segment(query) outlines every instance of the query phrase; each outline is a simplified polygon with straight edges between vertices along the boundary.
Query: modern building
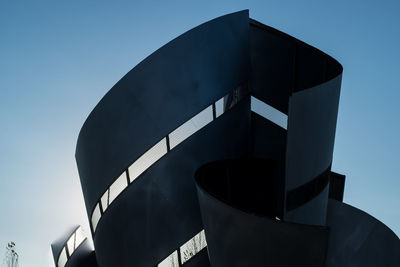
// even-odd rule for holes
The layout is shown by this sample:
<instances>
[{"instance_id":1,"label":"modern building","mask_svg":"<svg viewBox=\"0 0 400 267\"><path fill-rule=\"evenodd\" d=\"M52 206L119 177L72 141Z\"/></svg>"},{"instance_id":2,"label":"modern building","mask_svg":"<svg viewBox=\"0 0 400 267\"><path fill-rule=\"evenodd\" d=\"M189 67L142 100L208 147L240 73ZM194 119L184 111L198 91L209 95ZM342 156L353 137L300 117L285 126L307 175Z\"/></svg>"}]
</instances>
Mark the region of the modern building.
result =
<instances>
[{"instance_id":1,"label":"modern building","mask_svg":"<svg viewBox=\"0 0 400 267\"><path fill-rule=\"evenodd\" d=\"M95 251L90 250L79 228L71 229L66 236L52 245L56 267L97 266L101 267L154 266L353 266L400 266L400 240L386 225L362 211L343 203L345 176L332 172L331 168L342 73L342 66L330 56L284 33L251 19L246 10L217 18L190 30L167 44L145 59L129 72L104 96L91 113L81 129L76 148L76 159L94 243Z\"/></svg>"}]
</instances>

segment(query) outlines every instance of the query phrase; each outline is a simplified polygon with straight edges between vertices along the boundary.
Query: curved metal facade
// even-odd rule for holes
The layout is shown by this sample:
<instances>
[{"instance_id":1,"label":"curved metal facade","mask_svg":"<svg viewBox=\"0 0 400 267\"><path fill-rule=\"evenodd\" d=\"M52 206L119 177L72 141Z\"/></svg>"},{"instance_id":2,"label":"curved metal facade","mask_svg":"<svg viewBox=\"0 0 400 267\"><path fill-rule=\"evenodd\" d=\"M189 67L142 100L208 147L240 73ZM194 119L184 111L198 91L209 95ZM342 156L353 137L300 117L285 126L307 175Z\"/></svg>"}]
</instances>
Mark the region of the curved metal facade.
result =
<instances>
[{"instance_id":1,"label":"curved metal facade","mask_svg":"<svg viewBox=\"0 0 400 267\"><path fill-rule=\"evenodd\" d=\"M332 178L331 167L342 72L342 66L328 55L294 38L251 19L246 10L217 18L188 31L159 49L126 74L103 98L89 115L80 132L76 150L76 158L87 211L91 224L98 266L210 266L263 266L267 264L286 266L297 261L309 266L324 266L332 246L328 225L333 228L328 206L328 194L343 197L343 185ZM250 172L243 171L244 186L245 196L257 195L264 196L254 200L239 199L237 203L253 207L258 216L225 202L221 192L228 192L230 187L225 183L214 196L199 184L197 190L194 177L197 169L208 162L240 158L268 160L262 166L274 166L266 173L250 164ZM258 182L250 178L250 173L265 174ZM289 252L297 257L282 259ZM329 180L335 182L335 187L329 188ZM260 183L257 189L249 181ZM218 176L208 174L218 180ZM263 254L259 250L271 252Z\"/></svg>"}]
</instances>

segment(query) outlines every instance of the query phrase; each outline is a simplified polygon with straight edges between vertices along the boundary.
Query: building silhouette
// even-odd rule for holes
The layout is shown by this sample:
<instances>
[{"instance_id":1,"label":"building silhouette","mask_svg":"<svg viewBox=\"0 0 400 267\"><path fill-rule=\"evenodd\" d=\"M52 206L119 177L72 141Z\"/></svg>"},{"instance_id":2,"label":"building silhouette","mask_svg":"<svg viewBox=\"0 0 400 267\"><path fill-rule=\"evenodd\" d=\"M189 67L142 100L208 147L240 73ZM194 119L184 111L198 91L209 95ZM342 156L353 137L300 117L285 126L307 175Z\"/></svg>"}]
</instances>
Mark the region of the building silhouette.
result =
<instances>
[{"instance_id":1,"label":"building silhouette","mask_svg":"<svg viewBox=\"0 0 400 267\"><path fill-rule=\"evenodd\" d=\"M145 59L123 77L101 100L91 113L81 129L76 148L76 160L96 251L91 251L79 227L70 230L67 235L51 245L56 266L101 266L320 266L400 266L400 243L398 237L382 223L362 211L343 203L345 176L331 171L331 167L342 73L342 66L332 57L286 34L251 19L247 10L217 18L201 25L174 39Z\"/></svg>"}]
</instances>

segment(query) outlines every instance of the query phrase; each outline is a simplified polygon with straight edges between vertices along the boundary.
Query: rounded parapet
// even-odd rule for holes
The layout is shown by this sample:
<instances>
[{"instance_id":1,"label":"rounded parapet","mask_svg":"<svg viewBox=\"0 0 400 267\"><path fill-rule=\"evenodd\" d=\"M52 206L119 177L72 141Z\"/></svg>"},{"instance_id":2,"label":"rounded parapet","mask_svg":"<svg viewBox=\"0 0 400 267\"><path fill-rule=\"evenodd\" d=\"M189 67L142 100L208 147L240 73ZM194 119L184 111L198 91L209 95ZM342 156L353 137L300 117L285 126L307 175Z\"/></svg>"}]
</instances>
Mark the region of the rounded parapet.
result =
<instances>
[{"instance_id":1,"label":"rounded parapet","mask_svg":"<svg viewBox=\"0 0 400 267\"><path fill-rule=\"evenodd\" d=\"M211 266L324 266L329 234L328 227L302 225L284 222L275 217L273 185L275 170L275 163L267 160L251 159L240 159L236 160L217 161L205 165L196 172L196 182L200 206Z\"/></svg>"},{"instance_id":2,"label":"rounded parapet","mask_svg":"<svg viewBox=\"0 0 400 267\"><path fill-rule=\"evenodd\" d=\"M344 203L330 199L328 208L327 221L330 231L329 247L326 266L329 267L347 267L354 266L373 267L377 266L394 267L400 266L400 241L394 232L381 222L363 211Z\"/></svg>"}]
</instances>

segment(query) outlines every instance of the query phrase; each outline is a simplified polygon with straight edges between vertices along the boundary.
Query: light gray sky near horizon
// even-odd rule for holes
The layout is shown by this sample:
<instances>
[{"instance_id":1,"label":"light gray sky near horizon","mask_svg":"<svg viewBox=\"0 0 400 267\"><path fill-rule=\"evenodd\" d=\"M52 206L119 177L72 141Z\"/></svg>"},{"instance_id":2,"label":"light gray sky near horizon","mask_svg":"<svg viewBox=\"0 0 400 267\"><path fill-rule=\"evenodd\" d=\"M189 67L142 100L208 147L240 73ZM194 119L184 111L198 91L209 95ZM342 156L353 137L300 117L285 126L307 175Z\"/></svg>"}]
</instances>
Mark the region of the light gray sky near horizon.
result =
<instances>
[{"instance_id":1,"label":"light gray sky near horizon","mask_svg":"<svg viewBox=\"0 0 400 267\"><path fill-rule=\"evenodd\" d=\"M84 120L106 92L124 75L142 60L164 44L188 30L218 16L248 8L251 17L309 43L337 59L344 67L344 71L335 145L333 170L347 175L344 201L369 213L388 225L396 234L400 235L400 181L398 175L400 140L399 98L400 42L400 1L283 1L199 1L4 1L0 2L0 199L0 256L4 254L7 241L14 240L20 255L20 266L42 267L47 265L50 244L74 225L80 225L89 233L88 222L74 156L77 137Z\"/></svg>"}]
</instances>

